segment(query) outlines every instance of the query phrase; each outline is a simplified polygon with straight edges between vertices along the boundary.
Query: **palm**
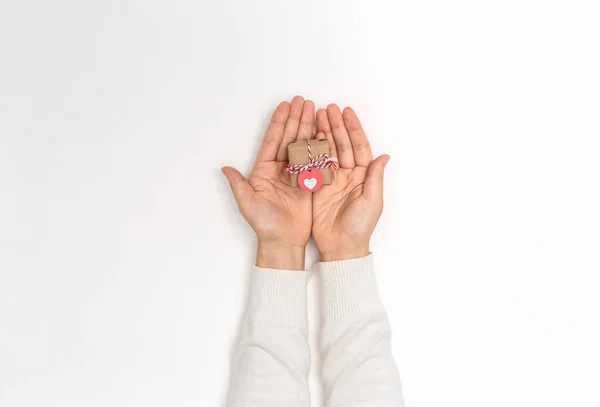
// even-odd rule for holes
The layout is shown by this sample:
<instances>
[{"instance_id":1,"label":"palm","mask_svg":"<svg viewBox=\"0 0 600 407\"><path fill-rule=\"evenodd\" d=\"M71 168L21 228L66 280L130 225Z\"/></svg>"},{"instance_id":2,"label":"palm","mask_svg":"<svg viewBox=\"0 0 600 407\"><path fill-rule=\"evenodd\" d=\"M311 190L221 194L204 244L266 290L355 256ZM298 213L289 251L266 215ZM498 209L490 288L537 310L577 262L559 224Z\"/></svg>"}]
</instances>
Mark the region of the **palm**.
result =
<instances>
[{"instance_id":1,"label":"palm","mask_svg":"<svg viewBox=\"0 0 600 407\"><path fill-rule=\"evenodd\" d=\"M310 194L289 185L289 174L284 169L280 162L273 161L257 163L248 181L254 192L248 201L241 203L241 208L245 216L254 229L260 232L264 239L282 241L294 245L306 245L309 239L311 231L311 198Z\"/></svg>"},{"instance_id":2,"label":"palm","mask_svg":"<svg viewBox=\"0 0 600 407\"><path fill-rule=\"evenodd\" d=\"M340 243L336 240L343 238L354 240L363 233L365 226L364 222L367 202L363 196L363 189L366 172L366 167L356 167L352 169L341 168L335 172L334 180L330 186L323 187L313 195L313 234L317 245L321 251L328 251Z\"/></svg>"},{"instance_id":3,"label":"palm","mask_svg":"<svg viewBox=\"0 0 600 407\"><path fill-rule=\"evenodd\" d=\"M374 161L365 132L353 110L347 109L342 113L336 105L330 105L326 110L317 111L318 139L327 138L331 145L331 154L337 154L340 166L334 173L332 184L323 187L313 194L313 222L312 233L322 259L338 259L366 255L371 235L381 213L382 207L382 188L383 166L389 157L383 156Z\"/></svg>"},{"instance_id":4,"label":"palm","mask_svg":"<svg viewBox=\"0 0 600 407\"><path fill-rule=\"evenodd\" d=\"M295 96L291 103L282 102L275 110L257 156L255 165L248 180L234 168L224 166L223 170L229 181L240 210L257 235L260 241L302 247L306 245L310 237L312 218L312 203L310 194L290 185L290 175L284 168L287 158L287 145L299 139L312 137L314 128L314 103Z\"/></svg>"}]
</instances>

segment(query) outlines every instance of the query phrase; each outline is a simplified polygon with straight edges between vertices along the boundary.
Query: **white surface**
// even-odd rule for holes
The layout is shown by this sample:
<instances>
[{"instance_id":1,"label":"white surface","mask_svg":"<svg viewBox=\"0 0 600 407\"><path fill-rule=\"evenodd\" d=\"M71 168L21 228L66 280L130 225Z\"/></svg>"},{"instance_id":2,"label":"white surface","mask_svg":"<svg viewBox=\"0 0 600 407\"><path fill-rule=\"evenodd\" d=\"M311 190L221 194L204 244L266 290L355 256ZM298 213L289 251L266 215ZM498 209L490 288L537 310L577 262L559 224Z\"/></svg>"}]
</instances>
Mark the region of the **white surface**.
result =
<instances>
[{"instance_id":1,"label":"white surface","mask_svg":"<svg viewBox=\"0 0 600 407\"><path fill-rule=\"evenodd\" d=\"M379 2L173 1L4 1L0 3L0 406L216 406L222 403L228 384L229 353L243 309L254 248L253 234L239 216L219 168L227 163L247 172L273 106L299 92L322 106L333 101L356 108L377 153L391 153L386 186L386 209L373 241L381 289L394 332L394 345L408 407L558 406L597 407L600 403L600 295L600 221L599 162L600 106L599 10L597 1L544 1L540 0Z\"/></svg>"}]
</instances>

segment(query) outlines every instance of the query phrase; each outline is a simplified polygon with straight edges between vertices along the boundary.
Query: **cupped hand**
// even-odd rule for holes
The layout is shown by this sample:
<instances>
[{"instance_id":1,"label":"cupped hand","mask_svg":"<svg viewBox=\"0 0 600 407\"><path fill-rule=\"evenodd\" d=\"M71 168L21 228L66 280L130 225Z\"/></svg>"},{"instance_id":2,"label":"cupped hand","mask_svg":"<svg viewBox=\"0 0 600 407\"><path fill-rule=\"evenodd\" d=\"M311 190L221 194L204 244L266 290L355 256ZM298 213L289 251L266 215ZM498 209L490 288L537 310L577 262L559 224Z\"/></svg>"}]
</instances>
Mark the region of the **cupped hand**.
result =
<instances>
[{"instance_id":1,"label":"cupped hand","mask_svg":"<svg viewBox=\"0 0 600 407\"><path fill-rule=\"evenodd\" d=\"M297 95L290 103L284 101L275 109L256 159L253 169L247 181L239 171L231 167L224 167L222 170L229 182L240 211L258 236L257 266L281 269L303 269L306 244L310 238L312 221L312 196L299 188L290 186L290 176L284 167L288 162L287 145L299 139L307 139L315 136L314 121L315 110L313 102L305 100Z\"/></svg>"},{"instance_id":2,"label":"cupped hand","mask_svg":"<svg viewBox=\"0 0 600 407\"><path fill-rule=\"evenodd\" d=\"M331 104L326 109L320 109L317 113L317 139L328 139L331 147L331 155L337 156L340 166L334 173L332 184L324 186L313 194L313 217L312 234L322 261L331 261L362 257L370 254L369 241L383 209L383 180L384 168L390 158L387 154L374 159L367 137L357 116L351 108L345 108L343 114L337 105Z\"/></svg>"}]
</instances>

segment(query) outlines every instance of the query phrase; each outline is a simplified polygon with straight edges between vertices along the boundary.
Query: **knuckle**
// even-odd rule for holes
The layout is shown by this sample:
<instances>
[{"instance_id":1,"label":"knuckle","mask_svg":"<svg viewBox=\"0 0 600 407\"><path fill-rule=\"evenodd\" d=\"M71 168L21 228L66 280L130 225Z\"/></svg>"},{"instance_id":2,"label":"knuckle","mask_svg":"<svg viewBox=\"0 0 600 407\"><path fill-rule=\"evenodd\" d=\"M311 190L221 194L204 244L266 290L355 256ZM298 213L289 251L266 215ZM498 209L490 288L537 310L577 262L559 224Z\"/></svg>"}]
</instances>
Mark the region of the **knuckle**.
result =
<instances>
[{"instance_id":1,"label":"knuckle","mask_svg":"<svg viewBox=\"0 0 600 407\"><path fill-rule=\"evenodd\" d=\"M301 121L300 123L300 127L307 129L307 128L311 128L312 126L312 122L308 121Z\"/></svg>"},{"instance_id":2,"label":"knuckle","mask_svg":"<svg viewBox=\"0 0 600 407\"><path fill-rule=\"evenodd\" d=\"M349 152L347 151L352 151L352 145L349 143L343 142L345 143L338 143L337 148L338 149L340 153Z\"/></svg>"},{"instance_id":3,"label":"knuckle","mask_svg":"<svg viewBox=\"0 0 600 407\"><path fill-rule=\"evenodd\" d=\"M354 149L358 152L362 152L366 151L370 149L370 145L367 143L360 143L355 145L354 144Z\"/></svg>"},{"instance_id":4,"label":"knuckle","mask_svg":"<svg viewBox=\"0 0 600 407\"><path fill-rule=\"evenodd\" d=\"M263 140L263 144L269 146L277 145L279 144L279 140L275 137L265 137Z\"/></svg>"}]
</instances>

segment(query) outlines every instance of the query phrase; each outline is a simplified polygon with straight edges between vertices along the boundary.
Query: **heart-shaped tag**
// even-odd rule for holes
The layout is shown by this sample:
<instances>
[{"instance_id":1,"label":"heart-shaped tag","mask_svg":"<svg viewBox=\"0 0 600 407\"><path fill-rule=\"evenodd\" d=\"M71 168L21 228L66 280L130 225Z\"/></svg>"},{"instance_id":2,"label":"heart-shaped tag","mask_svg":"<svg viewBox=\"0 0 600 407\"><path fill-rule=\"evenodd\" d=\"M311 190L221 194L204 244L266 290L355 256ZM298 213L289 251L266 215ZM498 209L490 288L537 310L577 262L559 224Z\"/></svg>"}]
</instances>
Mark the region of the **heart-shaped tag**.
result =
<instances>
[{"instance_id":1,"label":"heart-shaped tag","mask_svg":"<svg viewBox=\"0 0 600 407\"><path fill-rule=\"evenodd\" d=\"M303 171L298 174L298 183L300 187L304 190L308 192L314 192L318 190L322 185L322 175L320 170L314 168L310 168L312 169Z\"/></svg>"},{"instance_id":2,"label":"heart-shaped tag","mask_svg":"<svg viewBox=\"0 0 600 407\"><path fill-rule=\"evenodd\" d=\"M303 182L304 186L311 190L313 190L317 183L317 182L316 178L305 178Z\"/></svg>"}]
</instances>

